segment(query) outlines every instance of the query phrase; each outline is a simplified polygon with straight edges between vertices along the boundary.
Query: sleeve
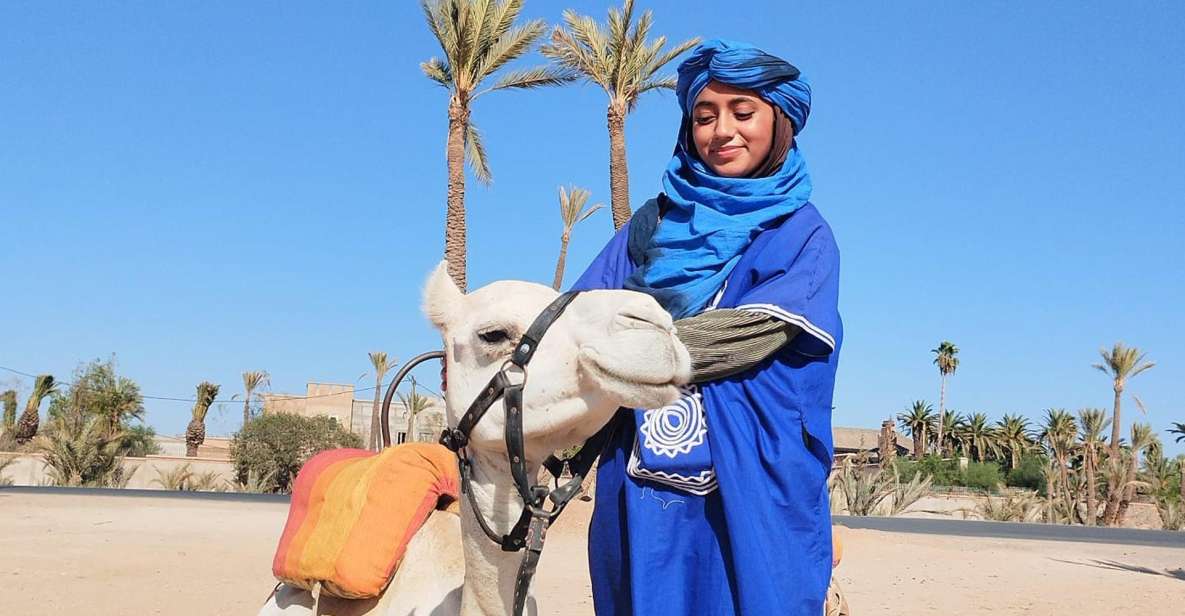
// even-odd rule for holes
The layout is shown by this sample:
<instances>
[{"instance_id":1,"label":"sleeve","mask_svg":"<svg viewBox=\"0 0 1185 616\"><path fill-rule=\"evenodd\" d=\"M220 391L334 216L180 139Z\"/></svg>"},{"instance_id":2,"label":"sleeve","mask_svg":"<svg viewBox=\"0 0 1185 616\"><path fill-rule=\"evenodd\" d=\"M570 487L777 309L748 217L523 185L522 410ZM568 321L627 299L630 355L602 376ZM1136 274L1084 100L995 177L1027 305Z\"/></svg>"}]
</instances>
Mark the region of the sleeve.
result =
<instances>
[{"instance_id":1,"label":"sleeve","mask_svg":"<svg viewBox=\"0 0 1185 616\"><path fill-rule=\"evenodd\" d=\"M675 324L677 335L687 348L692 362L692 382L696 383L715 380L743 372L764 361L779 350L799 332L800 328L770 316L753 311L729 309L707 310L699 315L678 320Z\"/></svg>"},{"instance_id":2,"label":"sleeve","mask_svg":"<svg viewBox=\"0 0 1185 616\"><path fill-rule=\"evenodd\" d=\"M630 227L628 223L618 231L586 269L570 290L577 291L608 289L622 289L625 279L632 270L627 248Z\"/></svg>"},{"instance_id":3,"label":"sleeve","mask_svg":"<svg viewBox=\"0 0 1185 616\"><path fill-rule=\"evenodd\" d=\"M810 357L826 357L833 352L842 333L838 305L839 256L836 244L830 230L825 225L817 228L803 245L787 247L774 243L766 248L748 272L753 285L736 300L735 308L767 315L800 328L801 332L789 341L787 347Z\"/></svg>"}]
</instances>

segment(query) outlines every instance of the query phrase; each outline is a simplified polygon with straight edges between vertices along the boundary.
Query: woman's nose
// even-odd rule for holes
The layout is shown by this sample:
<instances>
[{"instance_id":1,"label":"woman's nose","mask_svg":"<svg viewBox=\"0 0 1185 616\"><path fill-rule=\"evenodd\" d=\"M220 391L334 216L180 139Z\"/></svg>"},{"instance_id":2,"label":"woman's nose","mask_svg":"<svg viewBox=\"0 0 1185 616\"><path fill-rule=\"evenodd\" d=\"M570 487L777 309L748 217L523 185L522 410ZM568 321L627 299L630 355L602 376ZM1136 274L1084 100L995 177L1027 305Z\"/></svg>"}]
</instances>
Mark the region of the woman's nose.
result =
<instances>
[{"instance_id":1,"label":"woman's nose","mask_svg":"<svg viewBox=\"0 0 1185 616\"><path fill-rule=\"evenodd\" d=\"M718 140L726 141L731 139L735 131L735 126L731 119L724 114L722 114L717 120L714 127L714 137Z\"/></svg>"}]
</instances>

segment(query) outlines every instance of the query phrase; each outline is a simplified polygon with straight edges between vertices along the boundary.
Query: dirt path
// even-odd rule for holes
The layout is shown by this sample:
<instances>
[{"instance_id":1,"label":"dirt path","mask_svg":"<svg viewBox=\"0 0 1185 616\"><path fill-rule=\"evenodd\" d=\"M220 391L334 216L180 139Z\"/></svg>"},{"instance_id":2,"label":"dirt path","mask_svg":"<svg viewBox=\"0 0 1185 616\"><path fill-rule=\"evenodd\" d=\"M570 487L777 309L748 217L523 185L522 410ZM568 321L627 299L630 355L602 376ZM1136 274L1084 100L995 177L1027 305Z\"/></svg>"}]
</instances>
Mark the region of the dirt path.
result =
<instances>
[{"instance_id":1,"label":"dirt path","mask_svg":"<svg viewBox=\"0 0 1185 616\"><path fill-rule=\"evenodd\" d=\"M273 585L269 562L286 515L286 504L218 502L66 495L0 493L0 614L145 615L195 616L253 614ZM1185 550L1053 542L972 539L860 531L847 531L845 561L838 572L856 616L934 614L1052 615L1169 614L1185 605ZM584 533L591 504L576 502L550 533L535 589L546 614L591 615Z\"/></svg>"}]
</instances>

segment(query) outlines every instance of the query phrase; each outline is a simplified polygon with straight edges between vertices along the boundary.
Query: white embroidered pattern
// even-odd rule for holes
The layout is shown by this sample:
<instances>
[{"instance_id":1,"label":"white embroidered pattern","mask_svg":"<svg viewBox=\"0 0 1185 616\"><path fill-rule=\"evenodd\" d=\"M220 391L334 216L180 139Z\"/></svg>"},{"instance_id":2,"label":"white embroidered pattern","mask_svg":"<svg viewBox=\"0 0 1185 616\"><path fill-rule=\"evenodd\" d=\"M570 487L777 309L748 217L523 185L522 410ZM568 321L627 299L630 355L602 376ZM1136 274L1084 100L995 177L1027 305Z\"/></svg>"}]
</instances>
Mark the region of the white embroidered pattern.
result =
<instances>
[{"instance_id":1,"label":"white embroidered pattern","mask_svg":"<svg viewBox=\"0 0 1185 616\"><path fill-rule=\"evenodd\" d=\"M640 427L642 445L657 455L661 455L673 459L678 455L690 452L694 447L703 444L707 430L702 401L702 395L694 385L682 387L682 397L674 403L658 409L644 410L644 419Z\"/></svg>"}]
</instances>

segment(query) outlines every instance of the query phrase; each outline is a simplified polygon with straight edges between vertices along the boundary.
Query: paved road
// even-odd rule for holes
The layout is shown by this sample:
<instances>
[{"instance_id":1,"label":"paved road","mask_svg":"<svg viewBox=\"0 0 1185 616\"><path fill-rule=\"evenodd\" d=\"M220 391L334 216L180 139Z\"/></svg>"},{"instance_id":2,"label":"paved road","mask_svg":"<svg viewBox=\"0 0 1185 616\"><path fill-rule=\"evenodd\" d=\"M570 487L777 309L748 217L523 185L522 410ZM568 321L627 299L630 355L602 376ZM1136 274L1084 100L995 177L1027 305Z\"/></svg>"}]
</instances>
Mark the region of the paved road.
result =
<instances>
[{"instance_id":1,"label":"paved road","mask_svg":"<svg viewBox=\"0 0 1185 616\"><path fill-rule=\"evenodd\" d=\"M1044 540L1185 548L1185 532L1105 528L1076 526L934 519L879 517L834 516L835 523L849 528L920 534L964 536L986 538ZM152 498L281 503L290 501L288 495L205 492L183 492L156 490L39 487L0 487L0 496L7 494L86 494L134 498Z\"/></svg>"},{"instance_id":2,"label":"paved road","mask_svg":"<svg viewBox=\"0 0 1185 616\"><path fill-rule=\"evenodd\" d=\"M1173 547L1185 549L1185 532L1039 524L889 517L834 516L835 523L851 528L881 530L879 531L1008 539L1024 539Z\"/></svg>"}]
</instances>

